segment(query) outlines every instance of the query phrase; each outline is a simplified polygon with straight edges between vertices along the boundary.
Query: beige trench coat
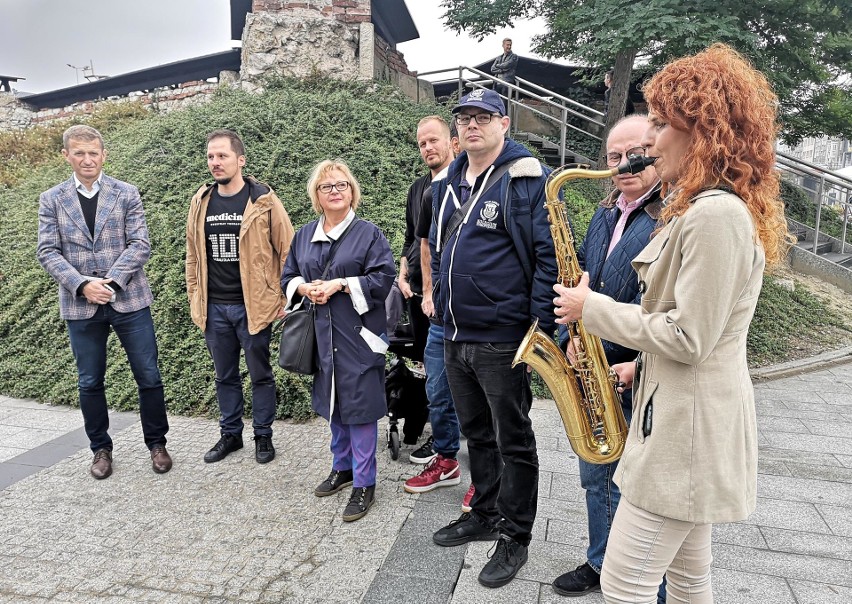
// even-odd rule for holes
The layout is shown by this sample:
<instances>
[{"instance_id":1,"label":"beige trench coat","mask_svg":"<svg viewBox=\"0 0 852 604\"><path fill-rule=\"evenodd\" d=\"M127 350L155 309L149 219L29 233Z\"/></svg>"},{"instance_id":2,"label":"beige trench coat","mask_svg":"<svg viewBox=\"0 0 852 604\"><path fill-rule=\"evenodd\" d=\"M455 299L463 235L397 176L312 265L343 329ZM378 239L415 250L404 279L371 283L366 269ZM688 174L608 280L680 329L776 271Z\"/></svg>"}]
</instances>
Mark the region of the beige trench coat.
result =
<instances>
[{"instance_id":1,"label":"beige trench coat","mask_svg":"<svg viewBox=\"0 0 852 604\"><path fill-rule=\"evenodd\" d=\"M747 207L736 195L713 189L696 196L691 208L662 229L632 263L644 290L641 306L619 303L594 292L586 299L582 317L587 329L598 336L644 352L644 365L640 384L633 399L633 415L624 452L613 479L632 505L662 516L701 524L744 520L754 509L756 501L757 436L753 389L746 362L746 337L761 288L765 257ZM651 433L644 437L642 425L649 403L653 402Z\"/></svg>"}]
</instances>

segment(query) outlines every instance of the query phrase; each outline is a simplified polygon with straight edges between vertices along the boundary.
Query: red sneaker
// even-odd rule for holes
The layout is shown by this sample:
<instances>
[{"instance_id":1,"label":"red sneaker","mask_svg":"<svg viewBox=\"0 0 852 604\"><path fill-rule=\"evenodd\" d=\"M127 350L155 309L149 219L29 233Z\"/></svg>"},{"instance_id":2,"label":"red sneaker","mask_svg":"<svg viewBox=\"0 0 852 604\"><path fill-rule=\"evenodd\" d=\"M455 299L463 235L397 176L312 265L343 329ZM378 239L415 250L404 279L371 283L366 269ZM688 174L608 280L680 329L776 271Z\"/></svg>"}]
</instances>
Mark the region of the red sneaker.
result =
<instances>
[{"instance_id":1,"label":"red sneaker","mask_svg":"<svg viewBox=\"0 0 852 604\"><path fill-rule=\"evenodd\" d=\"M460 470L458 461L454 459L448 459L437 453L437 456L428 463L420 474L405 481L404 486L405 491L412 493L420 493L427 492L439 487L450 486L456 485L460 483Z\"/></svg>"},{"instance_id":2,"label":"red sneaker","mask_svg":"<svg viewBox=\"0 0 852 604\"><path fill-rule=\"evenodd\" d=\"M462 511L468 513L472 512L471 503L472 498L475 493L475 486L471 483L469 488L462 500Z\"/></svg>"}]
</instances>

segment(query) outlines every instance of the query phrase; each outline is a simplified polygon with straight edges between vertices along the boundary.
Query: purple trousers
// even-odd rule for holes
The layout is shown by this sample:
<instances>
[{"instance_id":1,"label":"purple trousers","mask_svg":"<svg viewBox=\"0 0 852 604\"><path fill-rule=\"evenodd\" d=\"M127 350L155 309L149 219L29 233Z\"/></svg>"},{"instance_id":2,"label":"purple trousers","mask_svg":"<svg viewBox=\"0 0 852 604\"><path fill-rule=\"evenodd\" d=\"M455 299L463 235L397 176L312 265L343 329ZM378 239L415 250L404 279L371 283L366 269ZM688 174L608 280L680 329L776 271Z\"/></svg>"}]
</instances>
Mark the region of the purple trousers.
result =
<instances>
[{"instance_id":1,"label":"purple trousers","mask_svg":"<svg viewBox=\"0 0 852 604\"><path fill-rule=\"evenodd\" d=\"M335 410L330 422L332 439L330 448L333 455L333 469L341 471L352 470L354 475L353 484L355 488L372 486L376 485L377 465L376 454L377 450L378 432L377 422L362 424L342 424L339 413Z\"/></svg>"}]
</instances>

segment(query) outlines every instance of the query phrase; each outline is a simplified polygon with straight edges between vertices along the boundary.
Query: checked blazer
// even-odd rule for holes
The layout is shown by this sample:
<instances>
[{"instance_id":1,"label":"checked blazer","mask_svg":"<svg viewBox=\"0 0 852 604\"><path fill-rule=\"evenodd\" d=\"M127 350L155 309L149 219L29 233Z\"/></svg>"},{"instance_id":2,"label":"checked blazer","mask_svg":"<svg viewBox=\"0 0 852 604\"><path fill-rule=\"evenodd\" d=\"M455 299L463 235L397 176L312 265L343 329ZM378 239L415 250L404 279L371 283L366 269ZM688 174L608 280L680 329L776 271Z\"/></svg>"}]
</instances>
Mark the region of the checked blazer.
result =
<instances>
[{"instance_id":1,"label":"checked blazer","mask_svg":"<svg viewBox=\"0 0 852 604\"><path fill-rule=\"evenodd\" d=\"M40 195L37 257L42 266L59 284L60 317L67 320L87 319L93 316L98 307L77 294L77 289L91 277L113 280L120 288L112 305L115 310L123 313L136 311L149 306L153 300L152 291L142 268L150 256L150 243L140 195L136 187L103 174L100 188L93 238L86 223L80 204L73 176Z\"/></svg>"}]
</instances>

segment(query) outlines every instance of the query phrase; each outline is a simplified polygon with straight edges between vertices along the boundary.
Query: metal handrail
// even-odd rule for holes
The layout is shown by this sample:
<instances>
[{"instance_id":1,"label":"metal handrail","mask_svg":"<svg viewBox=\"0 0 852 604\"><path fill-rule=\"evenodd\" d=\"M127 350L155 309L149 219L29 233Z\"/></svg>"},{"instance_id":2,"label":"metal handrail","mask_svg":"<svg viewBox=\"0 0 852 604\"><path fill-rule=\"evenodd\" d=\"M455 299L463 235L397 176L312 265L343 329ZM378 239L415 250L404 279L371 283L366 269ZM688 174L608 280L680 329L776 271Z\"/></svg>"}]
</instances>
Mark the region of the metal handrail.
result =
<instances>
[{"instance_id":1,"label":"metal handrail","mask_svg":"<svg viewBox=\"0 0 852 604\"><path fill-rule=\"evenodd\" d=\"M488 88L482 81L506 87L508 94L499 96L507 101L507 107L510 117L514 118L518 106L558 125L560 129L560 138L559 143L561 164L565 163L567 152L567 133L569 129L597 141L602 141L601 137L590 131L574 125L568 122L569 115L576 117L597 128L603 128L605 123L595 118L603 116L603 113L522 78L515 79L524 86L509 83L476 68L467 66L419 73L417 77L447 73L457 71L458 93L459 97L463 96L464 87ZM560 117L555 117L532 106L520 103L519 99L521 94L560 111ZM531 89L543 92L548 96L539 95ZM512 118L512 127L516 128L516 120ZM421 98L417 87L417 102ZM579 111L585 111L592 115L583 114ZM467 74L475 74L475 79Z\"/></svg>"},{"instance_id":2,"label":"metal handrail","mask_svg":"<svg viewBox=\"0 0 852 604\"><path fill-rule=\"evenodd\" d=\"M814 226L814 240L811 250L816 254L818 250L822 209L823 205L831 205L825 202L831 191L836 191L838 198L832 198L832 204L839 204L843 209L843 225L840 240L840 253L845 253L847 227L852 203L852 179L825 169L815 164L794 157L776 150L776 164L781 171L797 176L807 176L818 180L817 189L812 189L799 184L803 190L810 194L816 208L816 214ZM845 201L841 198L845 197Z\"/></svg>"}]
</instances>

